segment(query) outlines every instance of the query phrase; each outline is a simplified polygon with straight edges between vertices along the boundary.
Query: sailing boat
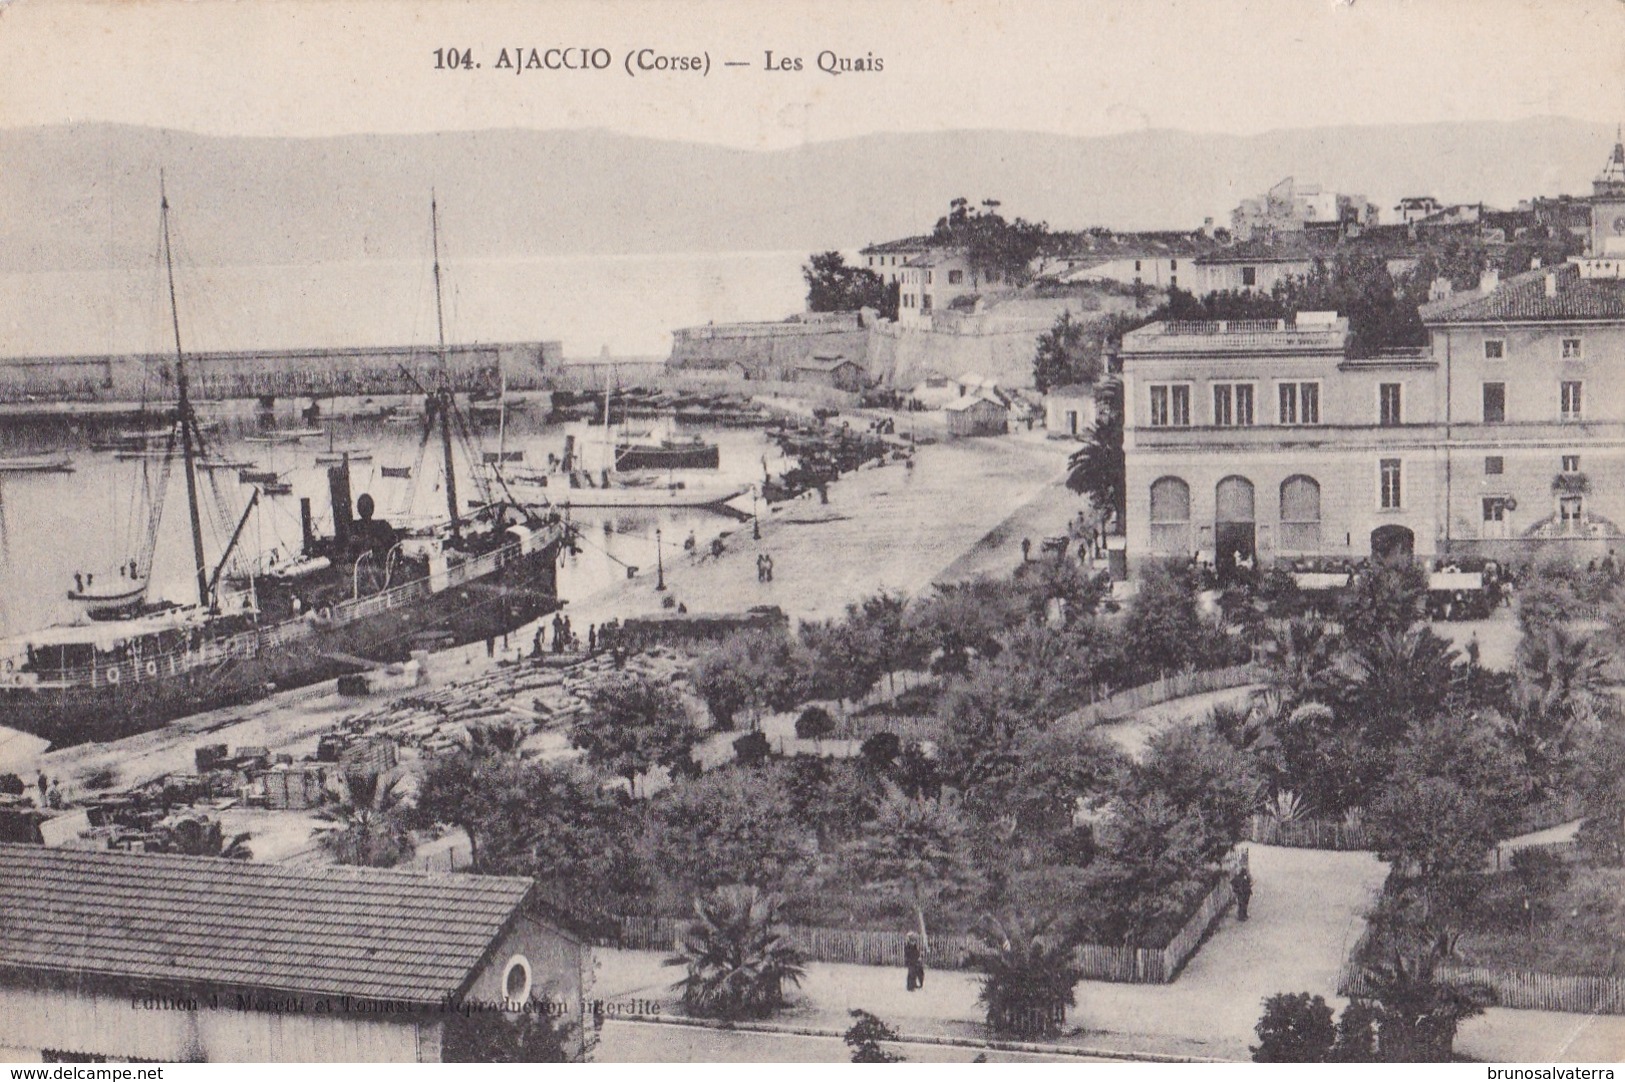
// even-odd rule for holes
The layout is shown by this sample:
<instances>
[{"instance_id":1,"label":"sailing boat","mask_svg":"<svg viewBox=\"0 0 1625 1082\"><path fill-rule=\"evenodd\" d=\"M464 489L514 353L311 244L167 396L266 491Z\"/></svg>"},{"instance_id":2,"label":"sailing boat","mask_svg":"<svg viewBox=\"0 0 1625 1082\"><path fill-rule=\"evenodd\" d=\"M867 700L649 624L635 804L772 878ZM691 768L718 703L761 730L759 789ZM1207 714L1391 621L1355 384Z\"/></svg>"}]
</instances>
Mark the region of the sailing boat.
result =
<instances>
[{"instance_id":1,"label":"sailing boat","mask_svg":"<svg viewBox=\"0 0 1625 1082\"><path fill-rule=\"evenodd\" d=\"M372 456L370 448L351 446L342 448L335 445L335 431L329 427L329 448L324 452L319 451L314 459L318 465L341 463L347 461L354 463L370 462Z\"/></svg>"},{"instance_id":2,"label":"sailing boat","mask_svg":"<svg viewBox=\"0 0 1625 1082\"><path fill-rule=\"evenodd\" d=\"M374 500L364 492L352 501L348 462L328 468L333 532L319 536L309 498L300 500L302 549L285 561L274 551L245 573L228 576L226 568L261 497L255 491L216 561L206 560L197 490L200 435L193 412L176 302L168 199L160 201L164 258L175 346L176 427L190 519L195 601L149 600L150 557L138 557L140 595L111 604L87 601L76 620L0 639L0 715L9 726L43 736L60 745L113 738L156 727L199 710L251 702L277 689L305 686L373 664L405 660L419 642L465 643L506 633L557 608L556 562L569 528L558 514L537 515L513 502L488 499L475 515L459 510L452 447L456 414L446 361L436 205L430 201L442 387L427 393L431 417L439 426L449 521L402 530L374 516ZM149 524L149 537L156 539L156 515Z\"/></svg>"}]
</instances>

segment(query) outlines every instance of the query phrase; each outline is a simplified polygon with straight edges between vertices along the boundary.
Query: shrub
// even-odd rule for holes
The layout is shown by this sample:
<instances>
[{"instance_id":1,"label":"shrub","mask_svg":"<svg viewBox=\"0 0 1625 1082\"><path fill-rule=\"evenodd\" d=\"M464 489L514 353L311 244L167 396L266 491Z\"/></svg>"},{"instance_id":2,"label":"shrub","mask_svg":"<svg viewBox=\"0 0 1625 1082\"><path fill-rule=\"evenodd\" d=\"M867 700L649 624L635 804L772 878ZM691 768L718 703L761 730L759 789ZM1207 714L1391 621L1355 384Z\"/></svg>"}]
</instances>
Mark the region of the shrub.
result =
<instances>
[{"instance_id":1,"label":"shrub","mask_svg":"<svg viewBox=\"0 0 1625 1082\"><path fill-rule=\"evenodd\" d=\"M795 735L801 739L820 740L832 734L836 727L834 719L826 709L813 704L802 711L795 724Z\"/></svg>"},{"instance_id":2,"label":"shrub","mask_svg":"<svg viewBox=\"0 0 1625 1082\"><path fill-rule=\"evenodd\" d=\"M874 1015L862 1009L853 1009L848 1013L855 1021L843 1036L844 1043L853 1049L851 1063L892 1063L905 1061L906 1057L883 1048L880 1041L897 1041L900 1034Z\"/></svg>"},{"instance_id":3,"label":"shrub","mask_svg":"<svg viewBox=\"0 0 1625 1082\"><path fill-rule=\"evenodd\" d=\"M763 762L771 755L771 746L766 735L759 731L752 731L734 739L733 746L737 761L743 766L754 766Z\"/></svg>"},{"instance_id":4,"label":"shrub","mask_svg":"<svg viewBox=\"0 0 1625 1082\"><path fill-rule=\"evenodd\" d=\"M19 796L25 792L26 786L22 779L15 773L0 774L0 794Z\"/></svg>"},{"instance_id":5,"label":"shrub","mask_svg":"<svg viewBox=\"0 0 1625 1082\"><path fill-rule=\"evenodd\" d=\"M997 1032L1020 1037L1055 1036L1061 1032L1067 1008L1075 1005L1075 987L1082 975L1071 944L1049 933L1053 920L1042 920L1030 924L1017 921L1003 922L990 918L976 931L984 949L970 954L970 965L983 973L978 1003L985 1008L988 1026Z\"/></svg>"},{"instance_id":6,"label":"shrub","mask_svg":"<svg viewBox=\"0 0 1625 1082\"><path fill-rule=\"evenodd\" d=\"M1332 1009L1320 995L1279 993L1264 1000L1264 1013L1254 1028L1260 1043L1250 1048L1254 1063L1323 1063L1330 1059L1337 1036Z\"/></svg>"},{"instance_id":7,"label":"shrub","mask_svg":"<svg viewBox=\"0 0 1625 1082\"><path fill-rule=\"evenodd\" d=\"M889 769L902 753L901 739L895 733L883 731L873 734L864 740L860 748L860 752L864 760L877 770L884 771Z\"/></svg>"},{"instance_id":8,"label":"shrub","mask_svg":"<svg viewBox=\"0 0 1625 1082\"><path fill-rule=\"evenodd\" d=\"M441 1061L451 1063L523 1063L566 1062L569 1058L566 1048L570 1025L544 1012L511 1012L475 1009L468 1011L453 1011L447 1015L442 1037Z\"/></svg>"}]
</instances>

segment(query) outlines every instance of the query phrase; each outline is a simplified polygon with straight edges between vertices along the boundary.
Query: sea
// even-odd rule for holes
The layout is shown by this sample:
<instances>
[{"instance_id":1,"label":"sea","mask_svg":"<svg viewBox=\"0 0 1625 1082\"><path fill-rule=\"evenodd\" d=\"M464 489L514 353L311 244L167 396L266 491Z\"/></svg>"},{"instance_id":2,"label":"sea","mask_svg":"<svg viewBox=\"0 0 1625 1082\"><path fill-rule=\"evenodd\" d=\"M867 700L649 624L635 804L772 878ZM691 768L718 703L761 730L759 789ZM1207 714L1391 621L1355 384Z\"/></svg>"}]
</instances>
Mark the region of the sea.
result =
<instances>
[{"instance_id":1,"label":"sea","mask_svg":"<svg viewBox=\"0 0 1625 1082\"><path fill-rule=\"evenodd\" d=\"M568 357L662 357L669 354L672 329L714 322L779 319L803 309L806 289L800 270L807 252L762 251L625 255L574 255L505 259L443 259L443 298L447 341L459 343L560 340ZM176 290L183 344L194 351L433 344L437 335L434 286L429 267L412 261L366 261L293 266L177 266ZM144 268L0 275L0 355L13 357L171 351L173 344L164 271L156 262Z\"/></svg>"},{"instance_id":2,"label":"sea","mask_svg":"<svg viewBox=\"0 0 1625 1082\"><path fill-rule=\"evenodd\" d=\"M443 269L447 340L455 342L562 340L566 356L663 357L669 353L672 328L715 322L778 319L803 307L802 251L446 260ZM157 459L120 460L89 445L120 427L88 416L25 424L0 420L0 454L67 453L74 467L71 473L0 474L0 635L15 634L66 619L75 576L114 576L143 548L153 506L160 503L152 595L187 602L194 588L185 485L177 464L166 481ZM432 344L436 335L433 279L420 264L378 261L308 267L176 267L176 290L183 346L195 350ZM247 403L207 404L219 426L209 437L211 453L278 473L294 487L291 496L266 496L244 523L237 550L248 560L290 557L300 546L299 498L310 497L322 530L330 529L326 471L314 458L329 445L366 448L370 461L353 464L353 493L371 492L382 516L403 524L445 514L444 476L433 440L425 449L419 428L358 419L323 422L321 435L296 445L259 444L260 422ZM0 356L168 352L173 346L162 270L151 269L0 276ZM748 492L733 502L733 518L710 511L575 511L583 543L560 570L563 597L585 597L630 573L654 580L660 560L680 556L687 536L709 537L749 519L753 504ZM720 445L721 469L693 473L695 482L732 481L743 489L786 467L777 449L760 431L680 429L671 420L633 421L629 425L647 439L696 433ZM541 401L510 416L502 442L537 470L574 435L589 465L605 445L603 426L549 424ZM227 468L204 473L200 496L207 562L213 567L255 490ZM497 443L489 429L455 454L460 500L479 497L470 463ZM411 468L410 480L382 477L383 465ZM299 418L286 412L274 425L299 428Z\"/></svg>"}]
</instances>

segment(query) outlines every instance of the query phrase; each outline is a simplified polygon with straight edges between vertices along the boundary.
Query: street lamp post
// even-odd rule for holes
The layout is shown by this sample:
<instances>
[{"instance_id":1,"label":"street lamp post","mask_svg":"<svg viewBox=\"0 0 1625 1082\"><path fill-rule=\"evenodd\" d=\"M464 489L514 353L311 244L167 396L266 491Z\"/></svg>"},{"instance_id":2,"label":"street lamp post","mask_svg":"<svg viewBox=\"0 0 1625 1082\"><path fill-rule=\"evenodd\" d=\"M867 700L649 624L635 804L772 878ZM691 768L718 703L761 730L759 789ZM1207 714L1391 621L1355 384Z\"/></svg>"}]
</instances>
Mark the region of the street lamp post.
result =
<instances>
[{"instance_id":1,"label":"street lamp post","mask_svg":"<svg viewBox=\"0 0 1625 1082\"><path fill-rule=\"evenodd\" d=\"M655 588L657 592L664 592L667 588L664 581L662 535L661 529L657 527L656 532L657 556L657 584Z\"/></svg>"},{"instance_id":2,"label":"street lamp post","mask_svg":"<svg viewBox=\"0 0 1625 1082\"><path fill-rule=\"evenodd\" d=\"M761 539L759 514L758 509L758 503L760 496L760 488L758 487L752 491L753 503L753 539L757 540Z\"/></svg>"}]
</instances>

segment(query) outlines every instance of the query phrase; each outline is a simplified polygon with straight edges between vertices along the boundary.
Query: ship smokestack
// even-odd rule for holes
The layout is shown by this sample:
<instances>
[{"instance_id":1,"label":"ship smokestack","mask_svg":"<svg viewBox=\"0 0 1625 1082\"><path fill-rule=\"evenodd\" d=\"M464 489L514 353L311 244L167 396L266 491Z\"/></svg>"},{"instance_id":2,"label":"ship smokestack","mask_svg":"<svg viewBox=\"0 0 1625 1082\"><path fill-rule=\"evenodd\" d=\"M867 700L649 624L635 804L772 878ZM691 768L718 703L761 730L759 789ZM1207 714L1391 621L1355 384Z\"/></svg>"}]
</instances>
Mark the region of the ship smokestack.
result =
<instances>
[{"instance_id":1,"label":"ship smokestack","mask_svg":"<svg viewBox=\"0 0 1625 1082\"><path fill-rule=\"evenodd\" d=\"M347 547L350 539L353 517L350 490L350 482L347 467L342 465L329 468L328 473L330 495L334 524L334 535L336 544L341 549Z\"/></svg>"},{"instance_id":2,"label":"ship smokestack","mask_svg":"<svg viewBox=\"0 0 1625 1082\"><path fill-rule=\"evenodd\" d=\"M301 528L302 532L302 551L308 557L313 554L315 540L311 502L309 497L301 497L300 502Z\"/></svg>"}]
</instances>

